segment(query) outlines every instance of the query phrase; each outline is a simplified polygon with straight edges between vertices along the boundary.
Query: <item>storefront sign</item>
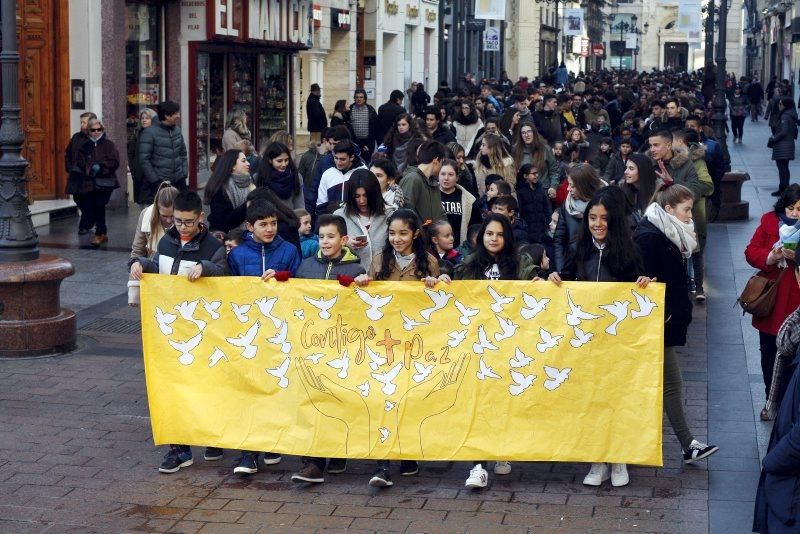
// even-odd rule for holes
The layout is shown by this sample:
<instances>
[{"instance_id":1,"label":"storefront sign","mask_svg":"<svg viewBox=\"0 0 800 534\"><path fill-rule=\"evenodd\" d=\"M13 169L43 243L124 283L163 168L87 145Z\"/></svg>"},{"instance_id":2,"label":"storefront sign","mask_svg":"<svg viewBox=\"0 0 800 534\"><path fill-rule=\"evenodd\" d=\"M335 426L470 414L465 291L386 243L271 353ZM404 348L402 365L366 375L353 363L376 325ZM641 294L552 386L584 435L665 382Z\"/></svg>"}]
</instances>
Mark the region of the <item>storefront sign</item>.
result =
<instances>
[{"instance_id":1,"label":"storefront sign","mask_svg":"<svg viewBox=\"0 0 800 534\"><path fill-rule=\"evenodd\" d=\"M588 57L589 55L590 42L588 38L583 38L581 39L580 48L580 55L583 57Z\"/></svg>"},{"instance_id":2,"label":"storefront sign","mask_svg":"<svg viewBox=\"0 0 800 534\"><path fill-rule=\"evenodd\" d=\"M605 52L604 51L604 45L601 43L597 43L592 45L592 55L597 56L604 56Z\"/></svg>"},{"instance_id":3,"label":"storefront sign","mask_svg":"<svg viewBox=\"0 0 800 534\"><path fill-rule=\"evenodd\" d=\"M330 9L331 15L331 29L347 31L351 30L351 15L349 10L344 10L332 8Z\"/></svg>"},{"instance_id":4,"label":"storefront sign","mask_svg":"<svg viewBox=\"0 0 800 534\"><path fill-rule=\"evenodd\" d=\"M495 20L505 20L506 4L506 0L475 0L474 18L478 19Z\"/></svg>"},{"instance_id":5,"label":"storefront sign","mask_svg":"<svg viewBox=\"0 0 800 534\"><path fill-rule=\"evenodd\" d=\"M297 0L290 2L279 0L249 0L248 18L249 22L249 31L246 37L250 40L264 41L296 47L313 47L313 21L312 14L313 10L311 0Z\"/></svg>"},{"instance_id":6,"label":"storefront sign","mask_svg":"<svg viewBox=\"0 0 800 534\"><path fill-rule=\"evenodd\" d=\"M495 27L488 27L484 33L484 44L483 51L500 51L500 39L499 30Z\"/></svg>"},{"instance_id":7,"label":"storefront sign","mask_svg":"<svg viewBox=\"0 0 800 534\"><path fill-rule=\"evenodd\" d=\"M181 36L184 41L203 41L207 39L207 25L206 20L207 0L182 0L180 6Z\"/></svg>"},{"instance_id":8,"label":"storefront sign","mask_svg":"<svg viewBox=\"0 0 800 534\"><path fill-rule=\"evenodd\" d=\"M239 0L213 0L212 4L213 16L213 28L214 36L218 36L231 37L235 38L240 36L240 32L242 25L243 7Z\"/></svg>"},{"instance_id":9,"label":"storefront sign","mask_svg":"<svg viewBox=\"0 0 800 534\"><path fill-rule=\"evenodd\" d=\"M317 4L313 4L313 14L314 28L318 28L321 27L322 17L323 19L322 12L322 7Z\"/></svg>"}]
</instances>

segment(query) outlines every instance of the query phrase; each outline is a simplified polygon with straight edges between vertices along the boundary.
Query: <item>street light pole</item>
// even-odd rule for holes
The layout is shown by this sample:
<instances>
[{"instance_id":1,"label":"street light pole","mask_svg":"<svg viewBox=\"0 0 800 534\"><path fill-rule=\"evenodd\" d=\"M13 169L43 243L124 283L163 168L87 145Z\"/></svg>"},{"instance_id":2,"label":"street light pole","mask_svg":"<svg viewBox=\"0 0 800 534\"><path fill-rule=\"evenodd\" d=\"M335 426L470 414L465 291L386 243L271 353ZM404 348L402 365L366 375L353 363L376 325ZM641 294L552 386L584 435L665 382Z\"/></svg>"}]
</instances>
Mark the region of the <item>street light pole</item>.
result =
<instances>
[{"instance_id":1,"label":"street light pole","mask_svg":"<svg viewBox=\"0 0 800 534\"><path fill-rule=\"evenodd\" d=\"M727 152L726 129L726 120L725 116L727 105L725 88L726 66L726 29L728 9L728 0L721 0L718 11L719 15L719 24L718 41L716 53L716 63L715 94L713 102L714 113L712 117L712 123L717 141L721 146L723 150Z\"/></svg>"}]
</instances>

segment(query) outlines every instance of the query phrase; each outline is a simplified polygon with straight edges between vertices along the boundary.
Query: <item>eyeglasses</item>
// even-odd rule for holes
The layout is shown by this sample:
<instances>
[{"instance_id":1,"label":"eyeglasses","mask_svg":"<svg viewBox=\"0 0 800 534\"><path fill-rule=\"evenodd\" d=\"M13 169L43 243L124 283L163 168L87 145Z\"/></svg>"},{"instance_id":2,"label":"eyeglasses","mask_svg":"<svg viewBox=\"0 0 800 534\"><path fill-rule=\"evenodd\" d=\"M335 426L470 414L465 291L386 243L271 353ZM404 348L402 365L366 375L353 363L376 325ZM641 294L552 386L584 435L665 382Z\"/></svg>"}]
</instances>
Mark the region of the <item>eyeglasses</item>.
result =
<instances>
[{"instance_id":1,"label":"eyeglasses","mask_svg":"<svg viewBox=\"0 0 800 534\"><path fill-rule=\"evenodd\" d=\"M183 220L175 218L174 221L174 225L177 227L193 228L197 223L199 219L187 220Z\"/></svg>"},{"instance_id":2,"label":"eyeglasses","mask_svg":"<svg viewBox=\"0 0 800 534\"><path fill-rule=\"evenodd\" d=\"M103 128L93 128L88 131L92 132L100 132L104 130Z\"/></svg>"}]
</instances>

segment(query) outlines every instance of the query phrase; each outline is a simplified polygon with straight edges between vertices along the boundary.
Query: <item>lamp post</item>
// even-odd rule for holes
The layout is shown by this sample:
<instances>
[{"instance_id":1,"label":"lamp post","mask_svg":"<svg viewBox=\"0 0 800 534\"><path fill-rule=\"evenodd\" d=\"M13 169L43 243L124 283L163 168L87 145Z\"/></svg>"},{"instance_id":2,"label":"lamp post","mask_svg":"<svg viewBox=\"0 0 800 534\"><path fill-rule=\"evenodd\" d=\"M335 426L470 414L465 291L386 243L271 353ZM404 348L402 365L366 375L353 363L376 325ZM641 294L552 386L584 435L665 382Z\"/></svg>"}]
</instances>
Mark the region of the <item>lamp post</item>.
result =
<instances>
[{"instance_id":1,"label":"lamp post","mask_svg":"<svg viewBox=\"0 0 800 534\"><path fill-rule=\"evenodd\" d=\"M638 43L638 36L646 34L649 28L649 23L645 22L643 31L638 28L636 24L638 20L637 14L631 15L630 22L620 20L615 26L614 21L617 15L613 14L609 15L610 21L610 34L618 29L620 36L619 63L618 68L622 70L622 58L627 47L624 38L624 33L634 33L637 37L637 44L633 50L634 61L633 68L635 71L637 67L636 61L639 50Z\"/></svg>"},{"instance_id":2,"label":"lamp post","mask_svg":"<svg viewBox=\"0 0 800 534\"><path fill-rule=\"evenodd\" d=\"M2 50L0 54L0 64L2 71L2 124L0 128L0 241L0 357L15 357L32 356L72 350L75 346L76 328L74 312L60 308L59 291L61 281L75 272L69 261L51 255L40 255L37 236L28 206L27 181L25 174L28 163L21 155L25 139L21 126L18 84L19 76L19 54L17 49L16 0L3 0L0 15L2 19Z\"/></svg>"},{"instance_id":3,"label":"lamp post","mask_svg":"<svg viewBox=\"0 0 800 534\"><path fill-rule=\"evenodd\" d=\"M727 152L726 123L725 115L727 106L725 87L726 65L726 29L728 9L728 0L721 0L718 10L719 19L718 41L716 53L715 93L713 103L714 112L712 116L712 126L714 130L717 141L721 146L723 150Z\"/></svg>"}]
</instances>

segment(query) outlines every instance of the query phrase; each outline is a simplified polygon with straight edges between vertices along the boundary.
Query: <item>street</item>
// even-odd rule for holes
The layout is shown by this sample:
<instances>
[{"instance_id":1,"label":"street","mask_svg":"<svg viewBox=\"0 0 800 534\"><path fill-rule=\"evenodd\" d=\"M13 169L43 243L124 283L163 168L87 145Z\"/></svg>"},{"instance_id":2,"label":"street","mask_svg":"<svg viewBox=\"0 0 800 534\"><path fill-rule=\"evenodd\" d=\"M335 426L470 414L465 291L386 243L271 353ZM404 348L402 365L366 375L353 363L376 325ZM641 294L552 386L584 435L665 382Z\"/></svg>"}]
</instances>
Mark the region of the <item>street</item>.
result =
<instances>
[{"instance_id":1,"label":"street","mask_svg":"<svg viewBox=\"0 0 800 534\"><path fill-rule=\"evenodd\" d=\"M394 478L395 486L381 490L366 485L375 462L351 460L345 474L327 476L324 484L304 488L288 480L301 464L298 457L288 457L245 480L232 474L237 451L226 451L222 461L204 462L201 449L195 448L195 465L168 477L156 471L164 451L152 442L142 359L139 321L136 310L127 306L125 264L139 209L109 211L109 250L79 250L76 218L68 218L39 230L43 253L60 255L73 261L77 272L62 285L62 304L78 312L79 349L71 354L48 358L0 361L0 532L99 532L122 531L179 532L304 532L346 530L417 532L549 532L557 529L572 532L750 532L756 484L771 425L757 419L764 402L757 334L734 302L753 270L745 263L743 252L762 213L771 209L778 176L765 144L770 132L764 120L744 125L744 145L729 144L733 169L750 172L742 196L751 203L749 222L710 224L707 246L707 305L695 305L688 346L680 348L686 414L698 440L719 445L721 450L706 463L684 466L679 446L668 421L664 421L663 468L630 466L630 486L590 488L581 484L586 464L514 463L510 476L491 475L486 491L466 490L464 484L470 463L423 462L418 476ZM795 183L800 177L800 163L790 166Z\"/></svg>"}]
</instances>

